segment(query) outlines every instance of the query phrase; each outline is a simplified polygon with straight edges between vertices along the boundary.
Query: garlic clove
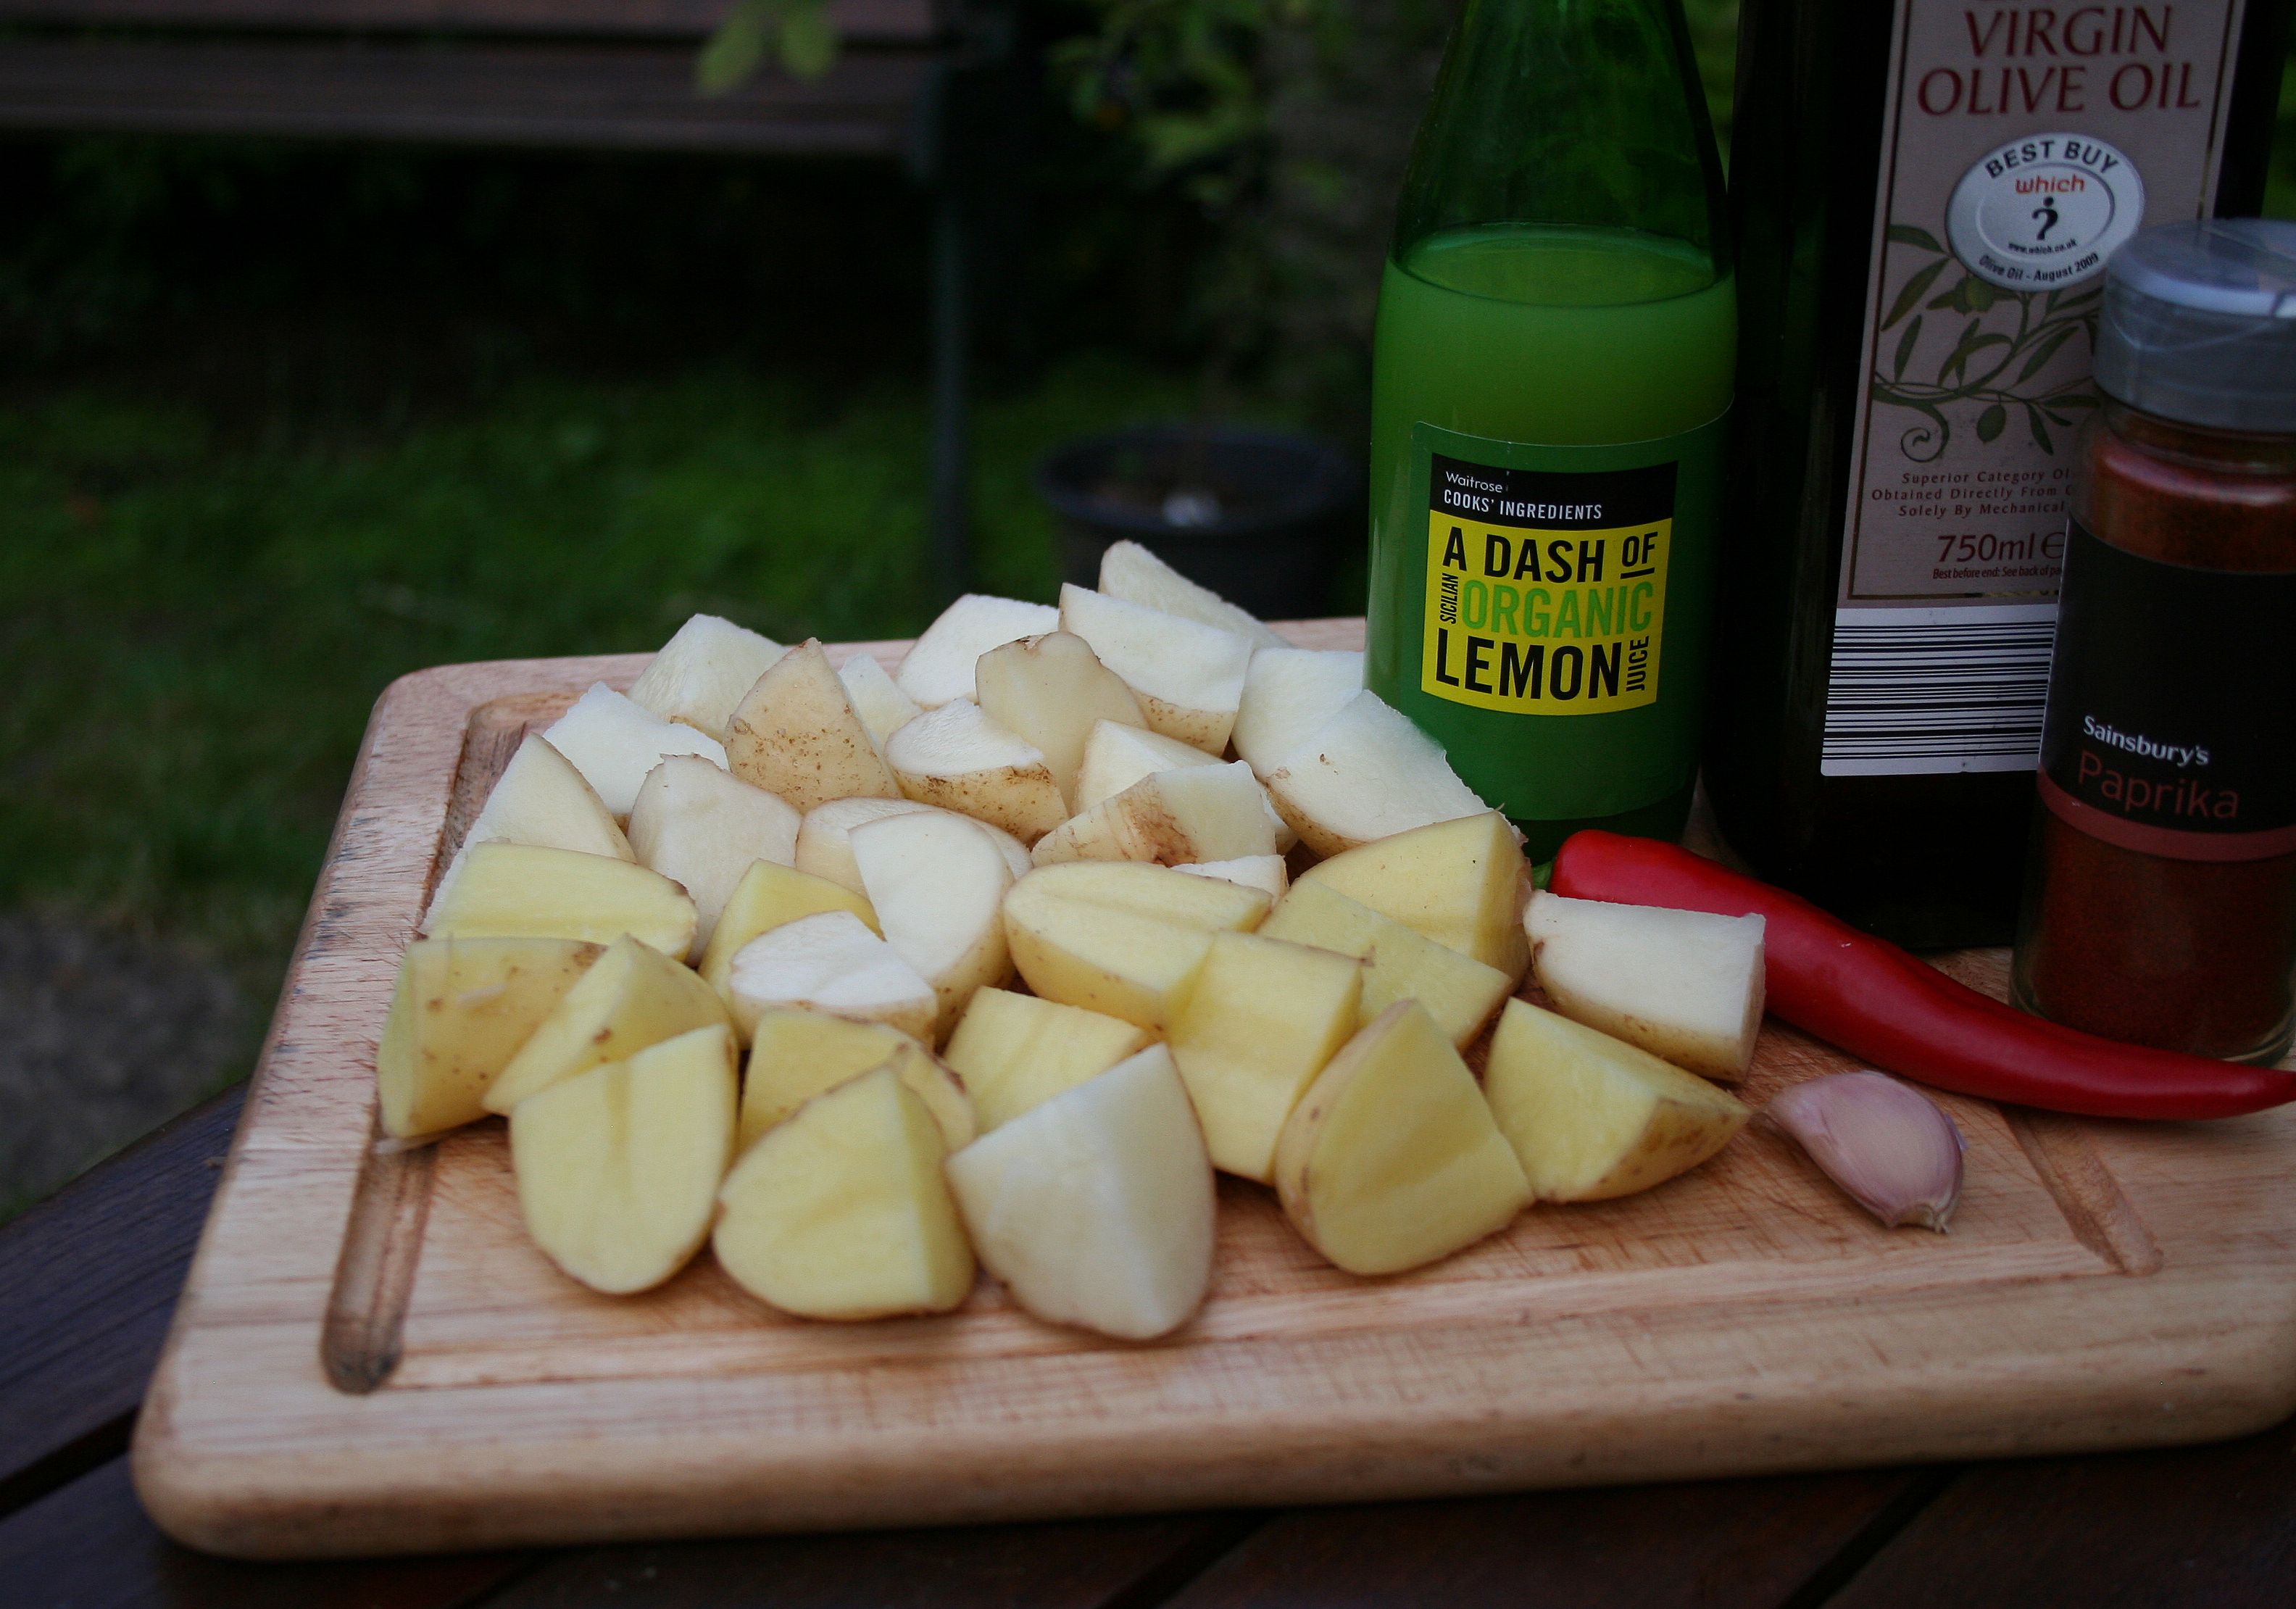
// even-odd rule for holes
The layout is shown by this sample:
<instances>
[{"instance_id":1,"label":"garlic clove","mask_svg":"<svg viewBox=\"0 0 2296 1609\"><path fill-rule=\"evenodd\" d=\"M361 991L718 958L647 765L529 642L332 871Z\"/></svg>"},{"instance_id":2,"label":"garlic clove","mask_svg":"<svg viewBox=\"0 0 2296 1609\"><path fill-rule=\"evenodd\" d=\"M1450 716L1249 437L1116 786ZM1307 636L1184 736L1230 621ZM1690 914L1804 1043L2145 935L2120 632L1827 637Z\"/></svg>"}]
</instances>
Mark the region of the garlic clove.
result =
<instances>
[{"instance_id":1,"label":"garlic clove","mask_svg":"<svg viewBox=\"0 0 2296 1609\"><path fill-rule=\"evenodd\" d=\"M1795 1138L1828 1178L1887 1226L1917 1225L1945 1233L1962 1189L1965 1141L1943 1109L1911 1086L1879 1071L1862 1071L1822 1076L1784 1090L1764 1108L1763 1118Z\"/></svg>"}]
</instances>

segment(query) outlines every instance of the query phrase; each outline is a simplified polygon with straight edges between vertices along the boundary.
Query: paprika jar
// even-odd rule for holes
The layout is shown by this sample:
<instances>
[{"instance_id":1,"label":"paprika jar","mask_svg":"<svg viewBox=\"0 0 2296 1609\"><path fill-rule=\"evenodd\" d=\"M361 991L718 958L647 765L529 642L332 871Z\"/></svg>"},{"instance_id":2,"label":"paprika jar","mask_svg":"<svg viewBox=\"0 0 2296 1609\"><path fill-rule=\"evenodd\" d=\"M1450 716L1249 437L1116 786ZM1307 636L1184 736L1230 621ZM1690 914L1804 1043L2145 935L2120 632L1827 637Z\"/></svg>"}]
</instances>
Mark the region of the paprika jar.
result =
<instances>
[{"instance_id":1,"label":"paprika jar","mask_svg":"<svg viewBox=\"0 0 2296 1609\"><path fill-rule=\"evenodd\" d=\"M2296 948L2296 223L2242 218L2169 226L2138 234L2110 260L2096 342L2097 405L2079 435L2026 895L2012 979L2016 1003L2057 1022L2120 1040L2234 1060L2274 1061L2290 1046Z\"/></svg>"}]
</instances>

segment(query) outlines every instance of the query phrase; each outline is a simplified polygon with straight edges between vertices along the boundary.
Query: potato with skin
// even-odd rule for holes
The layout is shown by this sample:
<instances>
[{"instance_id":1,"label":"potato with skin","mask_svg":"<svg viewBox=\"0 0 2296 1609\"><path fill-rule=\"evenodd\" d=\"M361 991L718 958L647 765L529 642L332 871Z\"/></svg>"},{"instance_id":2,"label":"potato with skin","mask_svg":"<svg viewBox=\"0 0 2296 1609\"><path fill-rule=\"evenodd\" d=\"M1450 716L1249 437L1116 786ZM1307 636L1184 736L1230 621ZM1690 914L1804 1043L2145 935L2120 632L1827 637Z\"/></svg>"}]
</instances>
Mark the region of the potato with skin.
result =
<instances>
[{"instance_id":1,"label":"potato with skin","mask_svg":"<svg viewBox=\"0 0 2296 1609\"><path fill-rule=\"evenodd\" d=\"M900 792L889 767L816 638L789 650L748 692L729 718L726 743L727 765L736 776L780 797L801 812L829 800L855 796L892 796Z\"/></svg>"},{"instance_id":2,"label":"potato with skin","mask_svg":"<svg viewBox=\"0 0 2296 1609\"><path fill-rule=\"evenodd\" d=\"M1173 866L1171 869L1193 874L1220 879L1267 893L1271 898L1280 901L1290 885L1285 858L1274 853L1207 862L1183 863Z\"/></svg>"},{"instance_id":3,"label":"potato with skin","mask_svg":"<svg viewBox=\"0 0 2296 1609\"><path fill-rule=\"evenodd\" d=\"M890 1066L904 1085L923 1101L952 1151L974 1138L978 1125L964 1085L917 1039L882 1023L860 1022L809 1011L777 1008L763 1012L756 1022L742 1092L738 1146L743 1152L767 1130L814 1096L880 1066Z\"/></svg>"},{"instance_id":4,"label":"potato with skin","mask_svg":"<svg viewBox=\"0 0 2296 1609\"><path fill-rule=\"evenodd\" d=\"M1177 571L1141 544L1127 540L1111 544L1103 552L1098 578L1100 591L1114 598L1193 620L1246 637L1257 646L1284 646L1286 640L1247 612Z\"/></svg>"},{"instance_id":5,"label":"potato with skin","mask_svg":"<svg viewBox=\"0 0 2296 1609\"><path fill-rule=\"evenodd\" d=\"M1177 769L1152 775L1059 826L1037 842L1031 858L1037 866L1082 859L1154 861L1168 865L1275 854L1275 822L1263 789L1248 767L1240 761L1228 765Z\"/></svg>"},{"instance_id":6,"label":"potato with skin","mask_svg":"<svg viewBox=\"0 0 2296 1609\"><path fill-rule=\"evenodd\" d=\"M697 755L722 767L727 762L725 748L716 738L693 727L661 718L603 683L594 684L542 736L576 767L615 818L627 818L644 776L665 758L676 754Z\"/></svg>"},{"instance_id":7,"label":"potato with skin","mask_svg":"<svg viewBox=\"0 0 2296 1609\"><path fill-rule=\"evenodd\" d=\"M775 862L762 859L751 863L728 899L698 969L702 978L731 1005L730 977L734 956L745 945L762 934L802 917L839 910L851 913L873 932L882 932L878 919L865 894Z\"/></svg>"},{"instance_id":8,"label":"potato with skin","mask_svg":"<svg viewBox=\"0 0 2296 1609\"><path fill-rule=\"evenodd\" d=\"M549 937L604 944L627 933L668 955L684 957L691 948L698 923L696 907L682 888L669 879L629 861L577 851L504 842L476 844L463 860L460 873L430 915L428 937Z\"/></svg>"},{"instance_id":9,"label":"potato with skin","mask_svg":"<svg viewBox=\"0 0 2296 1609\"><path fill-rule=\"evenodd\" d=\"M946 1038L977 989L1009 981L1013 969L1001 917L1002 900L1014 879L997 847L980 824L947 813L932 811L888 817L854 828L849 841L887 943L933 988L939 1005L933 1039Z\"/></svg>"},{"instance_id":10,"label":"potato with skin","mask_svg":"<svg viewBox=\"0 0 2296 1609\"><path fill-rule=\"evenodd\" d=\"M1505 973L1435 941L1333 891L1328 883L1302 880L1282 899L1258 932L1266 936L1354 956L1368 963L1362 994L1362 1021L1367 1022L1402 999L1418 1000L1462 1051L1480 1033L1513 989L1515 981Z\"/></svg>"},{"instance_id":11,"label":"potato with skin","mask_svg":"<svg viewBox=\"0 0 2296 1609\"><path fill-rule=\"evenodd\" d=\"M1004 644L1059 629L1059 612L1051 606L988 595L965 594L945 609L911 646L894 677L900 690L927 711L955 699L974 700L977 661L983 654Z\"/></svg>"},{"instance_id":12,"label":"potato with skin","mask_svg":"<svg viewBox=\"0 0 2296 1609\"><path fill-rule=\"evenodd\" d=\"M1006 898L1004 913L1008 942L1019 971L1037 995L1110 1015L1159 1032L1167 1026L1185 989L1210 952L1212 932L1248 930L1263 919L1267 905L1266 895L1218 880L1199 878L1141 863L1086 861L1039 868L1016 883Z\"/></svg>"},{"instance_id":13,"label":"potato with skin","mask_svg":"<svg viewBox=\"0 0 2296 1609\"><path fill-rule=\"evenodd\" d=\"M993 824L1028 844L1065 818L1065 805L1045 756L1035 746L988 719L975 703L962 699L950 702L906 724L887 742L887 759L906 797Z\"/></svg>"},{"instance_id":14,"label":"potato with skin","mask_svg":"<svg viewBox=\"0 0 2296 1609\"><path fill-rule=\"evenodd\" d=\"M1251 934L1224 932L1214 935L1208 958L1187 989L1169 1028L1170 1050L1198 1114L1213 1163L1219 1170L1262 1183L1271 1183L1278 1136L1304 1090L1357 1029L1364 965L1349 956Z\"/></svg>"},{"instance_id":15,"label":"potato with skin","mask_svg":"<svg viewBox=\"0 0 2296 1609\"><path fill-rule=\"evenodd\" d=\"M1765 919L1758 914L1738 917L1570 899L1543 891L1533 893L1524 917L1533 973L1559 1013L1703 1077L1735 1083L1750 1071L1766 1001Z\"/></svg>"},{"instance_id":16,"label":"potato with skin","mask_svg":"<svg viewBox=\"0 0 2296 1609\"><path fill-rule=\"evenodd\" d=\"M735 1096L734 1054L731 1032L721 1022L655 1044L629 1059L599 1065L524 1100L510 1114L511 1153L521 1209L530 1235L563 1272L602 1293L624 1295L653 1287L681 1269L709 1235L718 1187L733 1155Z\"/></svg>"},{"instance_id":17,"label":"potato with skin","mask_svg":"<svg viewBox=\"0 0 2296 1609\"><path fill-rule=\"evenodd\" d=\"M1493 1115L1512 1145L1538 1200L1554 1202L1601 1201L1643 1191L1700 1165L1726 1146L1750 1118L1750 1109L1726 1091L1620 1040L1518 999L1508 1002L1491 1045L1484 1081Z\"/></svg>"},{"instance_id":18,"label":"potato with skin","mask_svg":"<svg viewBox=\"0 0 2296 1609\"><path fill-rule=\"evenodd\" d=\"M1102 662L1121 677L1137 696L1150 729L1218 755L1226 748L1254 644L1249 637L1067 584L1062 590L1060 627L1088 641Z\"/></svg>"},{"instance_id":19,"label":"potato with skin","mask_svg":"<svg viewBox=\"0 0 2296 1609\"><path fill-rule=\"evenodd\" d=\"M480 843L498 841L573 850L628 861L637 858L619 824L578 770L541 737L529 732L495 784L437 887L425 915L426 932L430 912L437 910L461 874L470 851Z\"/></svg>"},{"instance_id":20,"label":"potato with skin","mask_svg":"<svg viewBox=\"0 0 2296 1609\"><path fill-rule=\"evenodd\" d=\"M898 687L879 661L865 653L855 653L839 668L838 675L854 708L881 751L893 732L922 712L920 706Z\"/></svg>"},{"instance_id":21,"label":"potato with skin","mask_svg":"<svg viewBox=\"0 0 2296 1609\"><path fill-rule=\"evenodd\" d=\"M1300 884L1320 884L1401 923L1416 932L1520 980L1529 964L1528 946L1518 915L1527 868L1517 835L1502 815L1489 810L1404 833L1324 860L1300 876Z\"/></svg>"},{"instance_id":22,"label":"potato with skin","mask_svg":"<svg viewBox=\"0 0 2296 1609\"><path fill-rule=\"evenodd\" d=\"M603 951L597 944L556 939L496 938L420 940L408 948L378 1049L376 1068L381 1126L386 1134L404 1140L436 1134L485 1117L484 1093L522 1045Z\"/></svg>"},{"instance_id":23,"label":"potato with skin","mask_svg":"<svg viewBox=\"0 0 2296 1609\"><path fill-rule=\"evenodd\" d=\"M720 1216L711 1242L720 1265L740 1286L779 1310L812 1318L853 1320L949 1310L964 1301L975 1281L974 1257L944 1177L945 1146L930 1112L890 1068L878 1068L816 1096L758 1139L734 1167L719 1191Z\"/></svg>"},{"instance_id":24,"label":"potato with skin","mask_svg":"<svg viewBox=\"0 0 2296 1609\"><path fill-rule=\"evenodd\" d=\"M481 1101L488 1111L506 1116L520 1102L555 1084L606 1062L627 1060L649 1046L699 1028L726 1023L728 1015L718 995L688 969L658 951L627 936L608 946L521 1045L487 1088Z\"/></svg>"},{"instance_id":25,"label":"potato with skin","mask_svg":"<svg viewBox=\"0 0 2296 1609\"><path fill-rule=\"evenodd\" d=\"M1152 1039L1147 1030L1130 1022L1048 999L986 987L975 994L943 1052L948 1063L963 1080L982 1132L990 1131L1145 1048Z\"/></svg>"},{"instance_id":26,"label":"potato with skin","mask_svg":"<svg viewBox=\"0 0 2296 1609\"><path fill-rule=\"evenodd\" d=\"M1331 856L1418 827L1483 812L1489 807L1457 777L1440 746L1404 716L1367 690L1358 694L1293 749L1265 769L1265 780L1277 808L1309 849L1318 856Z\"/></svg>"},{"instance_id":27,"label":"potato with skin","mask_svg":"<svg viewBox=\"0 0 2296 1609\"><path fill-rule=\"evenodd\" d=\"M761 859L788 866L792 860L800 817L788 803L695 757L672 757L657 767L641 785L630 817L629 840L640 864L679 883L696 904L697 931L688 958L701 956L732 894L750 865Z\"/></svg>"},{"instance_id":28,"label":"potato with skin","mask_svg":"<svg viewBox=\"0 0 2296 1609\"><path fill-rule=\"evenodd\" d=\"M800 918L772 929L742 947L734 956L727 981L734 1020L747 1036L765 1010L795 1008L887 1024L922 1039L931 1035L939 1005L931 984L850 911L836 910Z\"/></svg>"},{"instance_id":29,"label":"potato with skin","mask_svg":"<svg viewBox=\"0 0 2296 1609\"><path fill-rule=\"evenodd\" d=\"M807 812L799 832L794 865L800 870L862 894L865 888L849 844L850 831L865 823L892 816L935 810L942 808L907 799L860 798L830 801ZM1008 833L992 824L966 817L994 840L1016 881L1033 866L1028 849Z\"/></svg>"},{"instance_id":30,"label":"potato with skin","mask_svg":"<svg viewBox=\"0 0 2296 1609\"><path fill-rule=\"evenodd\" d=\"M1336 1266L1359 1275L1390 1274L1436 1261L1505 1227L1531 1198L1530 1186L1472 1073L1423 1007L1405 1000L1364 1028L1328 1063L1288 1119L1275 1153L1275 1182L1285 1213L1307 1241Z\"/></svg>"},{"instance_id":31,"label":"potato with skin","mask_svg":"<svg viewBox=\"0 0 2296 1609\"><path fill-rule=\"evenodd\" d=\"M1026 1310L1051 1322L1071 1324L1123 1339L1148 1340L1178 1328L1199 1307L1209 1287L1215 1244L1216 1194L1211 1168L1190 1103L1163 1046L1153 1046L1017 1118L947 1159L947 1176L981 1260Z\"/></svg>"},{"instance_id":32,"label":"potato with skin","mask_svg":"<svg viewBox=\"0 0 2296 1609\"><path fill-rule=\"evenodd\" d=\"M1320 651L1283 646L1264 648L1255 653L1249 668L1232 739L1236 753L1264 776L1296 750L1363 690L1365 654L1360 651Z\"/></svg>"},{"instance_id":33,"label":"potato with skin","mask_svg":"<svg viewBox=\"0 0 2296 1609\"><path fill-rule=\"evenodd\" d=\"M989 718L1043 751L1069 811L1073 812L1077 775L1088 735L1100 719L1144 728L1147 723L1138 701L1122 679L1104 667L1086 642L1069 632L1056 631L999 646L981 655L975 674L979 705Z\"/></svg>"},{"instance_id":34,"label":"potato with skin","mask_svg":"<svg viewBox=\"0 0 2296 1609\"><path fill-rule=\"evenodd\" d=\"M787 651L782 644L719 617L698 612L688 619L656 654L628 691L631 701L658 717L693 727L723 743L731 713L756 681Z\"/></svg>"}]
</instances>

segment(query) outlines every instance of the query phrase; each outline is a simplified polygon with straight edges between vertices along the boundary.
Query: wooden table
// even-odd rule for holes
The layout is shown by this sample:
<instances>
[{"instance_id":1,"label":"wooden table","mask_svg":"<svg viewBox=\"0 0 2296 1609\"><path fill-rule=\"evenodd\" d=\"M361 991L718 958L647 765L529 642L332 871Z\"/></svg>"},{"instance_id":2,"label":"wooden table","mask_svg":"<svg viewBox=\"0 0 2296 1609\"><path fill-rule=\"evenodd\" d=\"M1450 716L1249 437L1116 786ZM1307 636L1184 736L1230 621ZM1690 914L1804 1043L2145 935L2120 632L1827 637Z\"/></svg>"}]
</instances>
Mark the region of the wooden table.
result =
<instances>
[{"instance_id":1,"label":"wooden table","mask_svg":"<svg viewBox=\"0 0 2296 1609\"><path fill-rule=\"evenodd\" d=\"M1034 1609L1313 1605L2285 1605L2296 1601L2296 1421L2238 1442L2171 1451L1319 1510L1234 1513L948 1531L799 1537L313 1565L252 1565L210 1559L174 1547L152 1527L129 1489L124 1449L239 1112L236 1092L188 1114L0 1231L0 1603L15 1609L96 1609L140 1605L407 1609L641 1606L1013 1605Z\"/></svg>"}]
</instances>

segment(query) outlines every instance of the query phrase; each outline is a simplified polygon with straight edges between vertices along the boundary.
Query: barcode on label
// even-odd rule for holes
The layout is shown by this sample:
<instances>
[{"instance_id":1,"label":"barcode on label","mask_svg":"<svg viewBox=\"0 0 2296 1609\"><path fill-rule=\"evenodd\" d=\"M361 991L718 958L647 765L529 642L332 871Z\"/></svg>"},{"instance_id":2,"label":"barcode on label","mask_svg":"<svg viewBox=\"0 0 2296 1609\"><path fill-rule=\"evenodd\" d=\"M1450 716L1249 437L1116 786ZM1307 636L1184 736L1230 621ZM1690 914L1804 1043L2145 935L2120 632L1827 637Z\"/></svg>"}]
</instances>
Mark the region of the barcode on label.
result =
<instances>
[{"instance_id":1,"label":"barcode on label","mask_svg":"<svg viewBox=\"0 0 2296 1609\"><path fill-rule=\"evenodd\" d=\"M2025 770L2036 767L2038 758L2057 605L2051 603L1836 610L1821 769L1828 776Z\"/></svg>"}]
</instances>

